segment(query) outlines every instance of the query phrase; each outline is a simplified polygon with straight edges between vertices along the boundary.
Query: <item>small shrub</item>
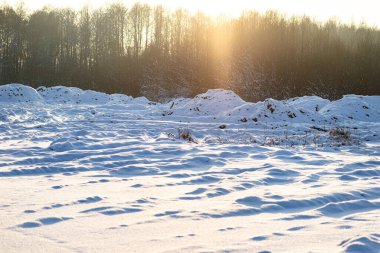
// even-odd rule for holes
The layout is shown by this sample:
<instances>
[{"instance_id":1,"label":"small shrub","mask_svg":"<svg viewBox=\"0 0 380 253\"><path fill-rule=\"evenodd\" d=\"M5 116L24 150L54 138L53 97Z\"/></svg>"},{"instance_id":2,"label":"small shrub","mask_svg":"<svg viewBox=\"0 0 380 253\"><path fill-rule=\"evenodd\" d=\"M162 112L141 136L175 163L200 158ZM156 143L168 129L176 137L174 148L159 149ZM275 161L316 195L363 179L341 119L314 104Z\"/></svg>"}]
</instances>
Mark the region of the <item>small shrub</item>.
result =
<instances>
[{"instance_id":1,"label":"small shrub","mask_svg":"<svg viewBox=\"0 0 380 253\"><path fill-rule=\"evenodd\" d=\"M336 138L343 139L347 140L350 139L351 135L351 133L346 129L339 127L335 127L337 128L334 128L329 131L329 135L332 137Z\"/></svg>"},{"instance_id":2,"label":"small shrub","mask_svg":"<svg viewBox=\"0 0 380 253\"><path fill-rule=\"evenodd\" d=\"M320 136L318 135L314 135L313 139L312 140L312 141L314 144L316 148L318 145L318 141L320 138Z\"/></svg>"},{"instance_id":3,"label":"small shrub","mask_svg":"<svg viewBox=\"0 0 380 253\"><path fill-rule=\"evenodd\" d=\"M329 136L334 140L336 145L341 146L353 145L354 143L358 143L358 139L352 136L350 131L347 129L341 127L337 127L332 129L329 131Z\"/></svg>"},{"instance_id":4,"label":"small shrub","mask_svg":"<svg viewBox=\"0 0 380 253\"><path fill-rule=\"evenodd\" d=\"M192 142L197 144L198 143L192 135L190 130L188 129L178 129L178 133L179 139L188 140L186 141Z\"/></svg>"}]
</instances>

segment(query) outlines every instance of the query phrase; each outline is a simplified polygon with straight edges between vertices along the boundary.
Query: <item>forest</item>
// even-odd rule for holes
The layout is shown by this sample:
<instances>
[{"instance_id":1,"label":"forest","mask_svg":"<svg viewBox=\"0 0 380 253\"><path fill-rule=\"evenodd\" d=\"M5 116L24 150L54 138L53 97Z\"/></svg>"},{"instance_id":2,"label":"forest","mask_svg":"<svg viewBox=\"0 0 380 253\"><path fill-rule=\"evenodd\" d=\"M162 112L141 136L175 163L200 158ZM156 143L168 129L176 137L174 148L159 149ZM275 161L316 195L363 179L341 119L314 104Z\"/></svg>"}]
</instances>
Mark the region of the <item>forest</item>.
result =
<instances>
[{"instance_id":1,"label":"forest","mask_svg":"<svg viewBox=\"0 0 380 253\"><path fill-rule=\"evenodd\" d=\"M17 82L35 87L60 85L77 87L111 93L122 93L135 96L145 96L150 99L160 101L172 97L190 97L210 89L220 88L233 90L244 99L255 102L270 97L278 99L307 95L316 95L334 100L346 94L380 95L380 29L364 24L345 24L333 19L320 23L307 16L290 16L274 11L263 13L248 10L236 18L221 16L214 18L200 12L193 14L184 9L170 10L163 7L138 3L132 6L113 4L97 9L84 6L81 10L45 8L29 12L22 6L14 7L3 4L0 8L0 84Z\"/></svg>"}]
</instances>

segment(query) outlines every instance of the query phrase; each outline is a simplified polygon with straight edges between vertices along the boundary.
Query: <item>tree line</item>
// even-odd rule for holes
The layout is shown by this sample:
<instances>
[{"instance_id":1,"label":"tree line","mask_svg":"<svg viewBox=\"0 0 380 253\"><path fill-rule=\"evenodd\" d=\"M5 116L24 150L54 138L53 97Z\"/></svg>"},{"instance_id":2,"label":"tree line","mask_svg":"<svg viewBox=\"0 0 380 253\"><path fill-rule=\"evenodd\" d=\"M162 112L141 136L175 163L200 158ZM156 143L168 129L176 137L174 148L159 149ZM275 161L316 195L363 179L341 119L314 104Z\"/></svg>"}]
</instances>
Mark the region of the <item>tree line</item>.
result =
<instances>
[{"instance_id":1,"label":"tree line","mask_svg":"<svg viewBox=\"0 0 380 253\"><path fill-rule=\"evenodd\" d=\"M275 11L269 11L263 14L253 11L244 12L239 18L218 17L211 18L200 12L192 14L182 8L171 12L162 6L150 6L146 4L137 3L129 7L122 4L114 4L98 9L84 7L80 10L45 8L27 14L23 6L15 7L4 5L0 6L0 84L18 82L36 87L62 85L113 93L124 93L135 96L143 95L155 101L176 96L193 96L211 88L232 89L246 100L255 101L271 97L280 99L305 95L316 95L333 99L349 93L373 95L380 95L380 31L376 28L365 25L344 24L332 19L323 23L315 21L308 17L288 17Z\"/></svg>"}]
</instances>

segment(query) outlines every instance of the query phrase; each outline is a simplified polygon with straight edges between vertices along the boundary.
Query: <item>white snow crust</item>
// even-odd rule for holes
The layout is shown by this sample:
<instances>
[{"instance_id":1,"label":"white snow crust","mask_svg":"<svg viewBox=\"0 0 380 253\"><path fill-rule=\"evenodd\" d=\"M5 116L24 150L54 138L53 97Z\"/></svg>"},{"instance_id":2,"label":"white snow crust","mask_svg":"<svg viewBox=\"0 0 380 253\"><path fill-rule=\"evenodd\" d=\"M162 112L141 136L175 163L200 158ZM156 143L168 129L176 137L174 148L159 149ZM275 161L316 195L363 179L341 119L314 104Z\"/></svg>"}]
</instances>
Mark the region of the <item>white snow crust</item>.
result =
<instances>
[{"instance_id":1,"label":"white snow crust","mask_svg":"<svg viewBox=\"0 0 380 253\"><path fill-rule=\"evenodd\" d=\"M380 96L347 95L334 102L313 95L281 101L270 99L256 103L246 102L233 92L224 90L210 90L193 98L177 98L165 103L152 102L143 97L135 98L120 94L111 95L62 86L33 88L19 84L0 85L0 252L351 252L380 253Z\"/></svg>"}]
</instances>

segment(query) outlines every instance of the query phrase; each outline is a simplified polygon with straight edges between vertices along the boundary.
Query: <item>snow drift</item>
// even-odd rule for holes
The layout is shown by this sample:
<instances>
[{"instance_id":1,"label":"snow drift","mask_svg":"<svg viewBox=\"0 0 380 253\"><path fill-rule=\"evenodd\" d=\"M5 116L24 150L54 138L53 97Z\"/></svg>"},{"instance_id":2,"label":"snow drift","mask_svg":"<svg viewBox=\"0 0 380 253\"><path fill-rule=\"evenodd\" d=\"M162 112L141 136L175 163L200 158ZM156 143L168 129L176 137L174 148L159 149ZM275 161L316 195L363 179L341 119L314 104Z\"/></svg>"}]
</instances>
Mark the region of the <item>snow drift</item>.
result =
<instances>
[{"instance_id":1,"label":"snow drift","mask_svg":"<svg viewBox=\"0 0 380 253\"><path fill-rule=\"evenodd\" d=\"M145 111L147 115L155 115L174 119L179 118L197 118L197 120L249 123L287 122L317 124L330 124L355 121L366 122L380 122L380 96L368 96L348 95L337 101L332 101L314 96L308 96L280 101L271 99L256 103L245 102L235 92L220 89L210 90L191 99L187 98L178 98L166 103L154 103L144 97L136 98L120 94L109 95L104 93L76 88L59 86L55 87L40 87L36 90L30 87L19 84L0 85L0 102L13 103L28 103L69 104L98 105L118 105L127 110Z\"/></svg>"},{"instance_id":2,"label":"snow drift","mask_svg":"<svg viewBox=\"0 0 380 253\"><path fill-rule=\"evenodd\" d=\"M21 102L40 102L43 100L40 94L34 89L30 87L19 84L8 84L10 85L6 85L0 86L0 102L16 102L14 103Z\"/></svg>"},{"instance_id":3,"label":"snow drift","mask_svg":"<svg viewBox=\"0 0 380 253\"><path fill-rule=\"evenodd\" d=\"M245 102L232 91L210 90L193 98L177 98L165 103L154 103L143 97L137 98L119 94L113 95L67 87L33 88L17 84L0 86L0 234L0 252L92 252L96 250L104 252L150 252L154 249L160 252L343 252L380 252L380 237L378 231L380 203L380 119L380 97L348 95L337 101L331 101L314 96L295 98L282 101L270 99L256 103Z\"/></svg>"}]
</instances>

